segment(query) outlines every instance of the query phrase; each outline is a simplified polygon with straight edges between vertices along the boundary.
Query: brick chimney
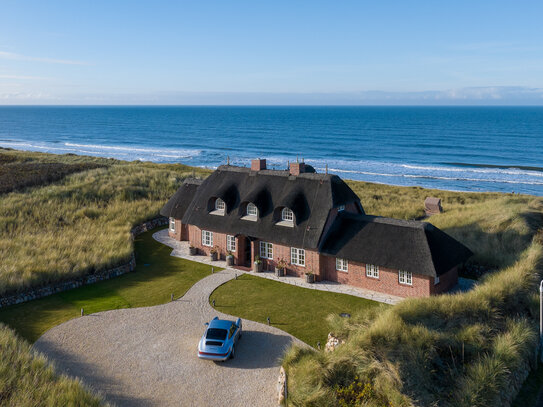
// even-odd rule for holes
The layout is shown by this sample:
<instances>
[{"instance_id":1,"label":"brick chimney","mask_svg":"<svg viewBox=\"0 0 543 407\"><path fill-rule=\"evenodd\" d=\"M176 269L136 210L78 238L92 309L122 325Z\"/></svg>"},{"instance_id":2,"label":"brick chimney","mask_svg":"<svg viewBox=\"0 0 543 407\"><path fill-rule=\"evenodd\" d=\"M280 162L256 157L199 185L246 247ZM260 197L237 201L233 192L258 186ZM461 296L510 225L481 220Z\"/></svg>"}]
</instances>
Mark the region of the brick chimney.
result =
<instances>
[{"instance_id":1,"label":"brick chimney","mask_svg":"<svg viewBox=\"0 0 543 407\"><path fill-rule=\"evenodd\" d=\"M253 159L251 162L251 169L252 171L256 171L265 170L266 168L266 159Z\"/></svg>"},{"instance_id":2,"label":"brick chimney","mask_svg":"<svg viewBox=\"0 0 543 407\"><path fill-rule=\"evenodd\" d=\"M305 172L305 163L303 162L298 162L294 163L290 163L290 166L289 171L290 175L296 176L300 174Z\"/></svg>"}]
</instances>

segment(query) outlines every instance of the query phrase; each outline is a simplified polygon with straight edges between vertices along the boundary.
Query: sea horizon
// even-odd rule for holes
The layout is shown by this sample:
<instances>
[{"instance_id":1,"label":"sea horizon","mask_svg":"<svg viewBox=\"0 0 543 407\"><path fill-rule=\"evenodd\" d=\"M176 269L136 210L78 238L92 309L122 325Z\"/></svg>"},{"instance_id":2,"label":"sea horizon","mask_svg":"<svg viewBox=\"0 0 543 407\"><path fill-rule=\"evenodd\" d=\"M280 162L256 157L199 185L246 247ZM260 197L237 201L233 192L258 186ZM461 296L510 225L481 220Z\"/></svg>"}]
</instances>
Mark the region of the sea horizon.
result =
<instances>
[{"instance_id":1,"label":"sea horizon","mask_svg":"<svg viewBox=\"0 0 543 407\"><path fill-rule=\"evenodd\" d=\"M181 163L200 167L215 168L229 160L232 165L249 165L251 158L266 158L270 168L284 169L288 161L303 160L320 172L327 170L344 178L384 184L458 191L523 193L543 196L543 106L365 106L227 105L56 105L14 106L0 106L0 147L62 154L67 153L163 163Z\"/></svg>"}]
</instances>

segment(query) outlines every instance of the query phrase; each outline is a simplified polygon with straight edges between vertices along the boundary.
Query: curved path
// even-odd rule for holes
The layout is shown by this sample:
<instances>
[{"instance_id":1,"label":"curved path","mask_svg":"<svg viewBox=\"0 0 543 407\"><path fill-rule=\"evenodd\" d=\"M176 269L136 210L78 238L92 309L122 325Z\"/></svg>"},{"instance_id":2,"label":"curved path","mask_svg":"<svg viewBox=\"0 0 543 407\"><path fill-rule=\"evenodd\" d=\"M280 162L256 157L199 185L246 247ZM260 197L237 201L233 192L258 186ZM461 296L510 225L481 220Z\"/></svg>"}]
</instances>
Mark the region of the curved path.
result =
<instances>
[{"instance_id":1,"label":"curved path","mask_svg":"<svg viewBox=\"0 0 543 407\"><path fill-rule=\"evenodd\" d=\"M201 360L197 358L197 345L204 328L204 323L216 316L234 319L214 310L209 304L209 297L213 290L234 277L234 272L226 270L211 275L197 282L182 298L170 303L153 307L115 310L98 313L71 320L49 330L35 343L34 348L43 353L64 373L81 378L85 384L103 394L107 400L119 406L276 406L276 386L279 370L279 360L285 349L293 342L304 343L278 329L248 320L244 321L244 334L237 347L235 359L222 363Z\"/></svg>"}]
</instances>

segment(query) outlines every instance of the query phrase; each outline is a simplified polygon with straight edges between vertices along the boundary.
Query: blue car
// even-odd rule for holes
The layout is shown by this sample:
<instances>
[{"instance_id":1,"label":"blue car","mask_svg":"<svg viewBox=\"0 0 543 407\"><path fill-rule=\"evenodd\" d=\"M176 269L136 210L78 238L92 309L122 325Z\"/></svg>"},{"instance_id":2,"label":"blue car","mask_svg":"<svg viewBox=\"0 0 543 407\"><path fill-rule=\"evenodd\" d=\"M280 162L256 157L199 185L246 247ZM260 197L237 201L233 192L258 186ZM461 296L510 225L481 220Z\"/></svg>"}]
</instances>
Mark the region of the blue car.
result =
<instances>
[{"instance_id":1,"label":"blue car","mask_svg":"<svg viewBox=\"0 0 543 407\"><path fill-rule=\"evenodd\" d=\"M241 338L242 332L242 322L240 318L235 322L228 320L222 320L215 316L211 322L205 324L207 327L198 345L198 358L220 361L224 361L235 356L235 348L237 341Z\"/></svg>"}]
</instances>

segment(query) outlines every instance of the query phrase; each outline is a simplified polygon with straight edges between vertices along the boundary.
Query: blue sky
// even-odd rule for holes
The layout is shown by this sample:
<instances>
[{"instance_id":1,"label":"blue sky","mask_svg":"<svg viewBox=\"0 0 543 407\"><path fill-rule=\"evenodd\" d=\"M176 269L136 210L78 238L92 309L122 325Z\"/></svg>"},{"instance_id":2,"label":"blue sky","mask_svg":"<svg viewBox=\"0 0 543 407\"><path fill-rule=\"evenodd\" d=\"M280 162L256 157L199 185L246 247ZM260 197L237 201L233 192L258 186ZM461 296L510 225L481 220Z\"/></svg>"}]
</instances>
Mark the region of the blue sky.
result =
<instances>
[{"instance_id":1,"label":"blue sky","mask_svg":"<svg viewBox=\"0 0 543 407\"><path fill-rule=\"evenodd\" d=\"M269 1L156 1L48 1L2 0L0 6L0 104L543 104L543 1L456 1L452 2L420 1Z\"/></svg>"}]
</instances>

